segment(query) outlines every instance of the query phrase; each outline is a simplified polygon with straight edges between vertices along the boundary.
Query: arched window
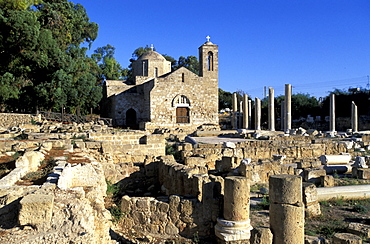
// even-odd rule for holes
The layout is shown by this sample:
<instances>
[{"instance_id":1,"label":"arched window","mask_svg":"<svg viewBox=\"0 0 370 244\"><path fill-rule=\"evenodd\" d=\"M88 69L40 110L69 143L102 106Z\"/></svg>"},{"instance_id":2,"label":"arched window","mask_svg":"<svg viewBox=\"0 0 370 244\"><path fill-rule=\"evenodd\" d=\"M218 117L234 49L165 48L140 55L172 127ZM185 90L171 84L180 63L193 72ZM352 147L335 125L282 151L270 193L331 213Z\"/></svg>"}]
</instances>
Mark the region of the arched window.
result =
<instances>
[{"instance_id":1,"label":"arched window","mask_svg":"<svg viewBox=\"0 0 370 244\"><path fill-rule=\"evenodd\" d=\"M190 102L188 98L186 96L182 95L178 95L173 99L172 104L172 106L175 107L190 107Z\"/></svg>"},{"instance_id":2,"label":"arched window","mask_svg":"<svg viewBox=\"0 0 370 244\"><path fill-rule=\"evenodd\" d=\"M208 71L213 71L213 54L212 52L208 52L208 58L207 56L208 61L207 59L208 63Z\"/></svg>"},{"instance_id":3,"label":"arched window","mask_svg":"<svg viewBox=\"0 0 370 244\"><path fill-rule=\"evenodd\" d=\"M146 61L142 61L142 76L148 76L148 63Z\"/></svg>"}]
</instances>

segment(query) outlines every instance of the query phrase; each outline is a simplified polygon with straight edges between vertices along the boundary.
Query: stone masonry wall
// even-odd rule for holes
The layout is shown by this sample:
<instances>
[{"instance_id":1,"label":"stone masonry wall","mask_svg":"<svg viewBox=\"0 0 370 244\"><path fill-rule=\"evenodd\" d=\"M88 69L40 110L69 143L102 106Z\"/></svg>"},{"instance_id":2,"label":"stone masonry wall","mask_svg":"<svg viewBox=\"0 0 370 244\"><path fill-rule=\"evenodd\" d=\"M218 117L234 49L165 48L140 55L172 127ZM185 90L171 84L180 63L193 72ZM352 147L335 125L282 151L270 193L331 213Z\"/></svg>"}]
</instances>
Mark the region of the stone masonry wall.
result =
<instances>
[{"instance_id":1,"label":"stone masonry wall","mask_svg":"<svg viewBox=\"0 0 370 244\"><path fill-rule=\"evenodd\" d=\"M266 159L272 159L274 155L285 155L286 157L285 162L292 162L295 160L311 158L316 158L322 155L326 155L344 153L349 153L353 152L353 149L348 149L345 143L334 142L330 140L324 141L317 141L313 144L310 144L303 141L275 141L256 140L252 141L248 141L236 143L236 147L232 148L226 147L221 144L197 144L196 148L182 151L182 157L189 157L195 155L200 155L205 158L210 155L217 156L217 160L221 160L222 156L231 157L236 157L240 159L250 158L255 161Z\"/></svg>"},{"instance_id":2,"label":"stone masonry wall","mask_svg":"<svg viewBox=\"0 0 370 244\"><path fill-rule=\"evenodd\" d=\"M89 139L101 142L101 146L103 153L127 154L134 155L156 155L158 156L165 155L165 139L163 135L157 134L149 134L142 132L118 132L114 133L89 133Z\"/></svg>"},{"instance_id":3,"label":"stone masonry wall","mask_svg":"<svg viewBox=\"0 0 370 244\"><path fill-rule=\"evenodd\" d=\"M192 238L196 235L203 236L208 236L212 235L212 215L209 215L209 211L204 211L205 205L193 198L185 198L175 195L170 196L170 197L159 200L149 197L132 197L124 196L121 201L121 210L125 216L122 222L122 227L126 229L134 229L143 233L149 233L153 235L159 235L163 238L173 237L180 234L185 237ZM212 204L206 207L212 208Z\"/></svg>"},{"instance_id":4,"label":"stone masonry wall","mask_svg":"<svg viewBox=\"0 0 370 244\"><path fill-rule=\"evenodd\" d=\"M40 117L37 116L32 114L25 114L5 113L1 113L0 116L0 126L3 127L9 127L18 126L24 124L31 124L32 119L33 120L37 122L41 121L40 120Z\"/></svg>"}]
</instances>

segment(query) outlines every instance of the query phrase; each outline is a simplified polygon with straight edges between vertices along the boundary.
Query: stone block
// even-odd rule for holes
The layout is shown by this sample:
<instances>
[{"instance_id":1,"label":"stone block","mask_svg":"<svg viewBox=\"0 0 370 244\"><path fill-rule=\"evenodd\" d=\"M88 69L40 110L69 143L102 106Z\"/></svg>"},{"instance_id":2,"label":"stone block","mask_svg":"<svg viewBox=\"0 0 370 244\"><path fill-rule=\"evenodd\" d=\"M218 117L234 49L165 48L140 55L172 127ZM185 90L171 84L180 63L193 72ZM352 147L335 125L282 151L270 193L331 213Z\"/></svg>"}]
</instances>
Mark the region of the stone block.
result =
<instances>
[{"instance_id":1,"label":"stone block","mask_svg":"<svg viewBox=\"0 0 370 244\"><path fill-rule=\"evenodd\" d=\"M326 244L328 243L325 239L320 237L310 236L306 235L305 238L305 242L303 243L308 244Z\"/></svg>"},{"instance_id":2,"label":"stone block","mask_svg":"<svg viewBox=\"0 0 370 244\"><path fill-rule=\"evenodd\" d=\"M250 244L272 244L273 238L273 237L272 233L270 229L266 227L256 227L258 228L254 228L251 232Z\"/></svg>"},{"instance_id":3,"label":"stone block","mask_svg":"<svg viewBox=\"0 0 370 244\"><path fill-rule=\"evenodd\" d=\"M206 160L204 158L200 157L189 157L185 158L184 164L190 166L206 166Z\"/></svg>"},{"instance_id":4,"label":"stone block","mask_svg":"<svg viewBox=\"0 0 370 244\"><path fill-rule=\"evenodd\" d=\"M303 201L305 205L311 205L311 203L314 203L318 201L316 186L314 184L310 183L304 183L302 184L303 194Z\"/></svg>"},{"instance_id":5,"label":"stone block","mask_svg":"<svg viewBox=\"0 0 370 244\"><path fill-rule=\"evenodd\" d=\"M357 175L358 173L358 178L361 179L370 179L370 168L358 168Z\"/></svg>"},{"instance_id":6,"label":"stone block","mask_svg":"<svg viewBox=\"0 0 370 244\"><path fill-rule=\"evenodd\" d=\"M20 202L20 209L18 218L20 225L29 225L33 226L37 228L41 225L50 223L52 216L54 200L54 195L36 194L29 194L24 197Z\"/></svg>"},{"instance_id":7,"label":"stone block","mask_svg":"<svg viewBox=\"0 0 370 244\"><path fill-rule=\"evenodd\" d=\"M350 223L347 228L347 231L351 233L356 235L363 236L366 238L370 238L370 226L368 225L363 224L359 223Z\"/></svg>"},{"instance_id":8,"label":"stone block","mask_svg":"<svg viewBox=\"0 0 370 244\"><path fill-rule=\"evenodd\" d=\"M326 175L324 176L320 176L321 183L319 184L323 187L334 187L335 183L334 178L332 175Z\"/></svg>"},{"instance_id":9,"label":"stone block","mask_svg":"<svg viewBox=\"0 0 370 244\"><path fill-rule=\"evenodd\" d=\"M347 233L335 233L333 237L333 244L361 244L363 243L361 237L358 236L353 234Z\"/></svg>"},{"instance_id":10,"label":"stone block","mask_svg":"<svg viewBox=\"0 0 370 244\"><path fill-rule=\"evenodd\" d=\"M320 179L321 176L325 176L326 175L326 171L323 169L304 169L303 175L304 179L304 181L314 183L320 183L321 180Z\"/></svg>"},{"instance_id":11,"label":"stone block","mask_svg":"<svg viewBox=\"0 0 370 244\"><path fill-rule=\"evenodd\" d=\"M216 169L221 172L226 172L230 171L238 166L238 162L237 158L233 157L227 157L223 156L221 161L217 161L216 164Z\"/></svg>"}]
</instances>

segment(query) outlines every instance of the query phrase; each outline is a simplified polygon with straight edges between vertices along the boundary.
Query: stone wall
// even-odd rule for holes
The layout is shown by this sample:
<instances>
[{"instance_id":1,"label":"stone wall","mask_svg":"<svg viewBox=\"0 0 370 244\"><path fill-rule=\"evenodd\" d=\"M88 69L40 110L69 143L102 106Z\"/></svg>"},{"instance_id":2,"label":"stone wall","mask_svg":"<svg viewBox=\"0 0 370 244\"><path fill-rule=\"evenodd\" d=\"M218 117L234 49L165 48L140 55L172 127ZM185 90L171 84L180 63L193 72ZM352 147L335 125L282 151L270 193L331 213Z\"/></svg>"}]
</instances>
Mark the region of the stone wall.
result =
<instances>
[{"instance_id":1,"label":"stone wall","mask_svg":"<svg viewBox=\"0 0 370 244\"><path fill-rule=\"evenodd\" d=\"M163 135L157 134L150 134L143 132L117 132L113 133L89 133L89 139L101 142L101 146L103 153L126 154L140 156L154 155L158 156L165 155L165 139Z\"/></svg>"},{"instance_id":2,"label":"stone wall","mask_svg":"<svg viewBox=\"0 0 370 244\"><path fill-rule=\"evenodd\" d=\"M142 233L149 233L155 236L159 235L163 238L175 237L179 234L185 237L192 238L196 235L203 236L208 236L212 235L212 219L217 218L218 213L210 214L204 209L217 207L216 202L207 206L203 203L194 198L186 198L175 195L158 200L150 197L132 197L124 196L121 201L121 210L125 216L122 222L122 227L126 229L134 229Z\"/></svg>"},{"instance_id":3,"label":"stone wall","mask_svg":"<svg viewBox=\"0 0 370 244\"><path fill-rule=\"evenodd\" d=\"M1 113L0 116L0 127L10 127L17 126L25 124L30 124L33 122L31 121L40 122L41 120L41 118L39 116L31 114L26 114L6 113Z\"/></svg>"},{"instance_id":4,"label":"stone wall","mask_svg":"<svg viewBox=\"0 0 370 244\"><path fill-rule=\"evenodd\" d=\"M297 160L311 158L317 158L322 155L326 155L344 153L350 153L354 151L354 149L348 147L346 143L338 143L338 141L326 140L317 140L312 144L306 141L278 140L274 141L268 140L254 140L252 141L239 142L235 144L235 148L227 147L221 144L197 144L196 148L186 149L180 145L179 149L181 152L183 158L197 155L206 158L211 156L221 160L223 156L232 157L236 157L240 159L250 158L254 161L269 159L273 159L273 155L286 155L284 162L288 163Z\"/></svg>"}]
</instances>

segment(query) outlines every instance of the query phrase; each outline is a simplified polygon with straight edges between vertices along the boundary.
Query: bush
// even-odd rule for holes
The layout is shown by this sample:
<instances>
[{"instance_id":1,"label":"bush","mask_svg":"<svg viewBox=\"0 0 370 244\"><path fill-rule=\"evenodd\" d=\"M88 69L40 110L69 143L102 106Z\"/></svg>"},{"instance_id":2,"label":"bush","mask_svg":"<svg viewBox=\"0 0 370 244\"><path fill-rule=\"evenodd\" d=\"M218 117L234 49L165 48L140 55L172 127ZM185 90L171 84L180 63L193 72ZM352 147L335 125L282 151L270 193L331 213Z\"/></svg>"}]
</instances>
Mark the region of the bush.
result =
<instances>
[{"instance_id":1,"label":"bush","mask_svg":"<svg viewBox=\"0 0 370 244\"><path fill-rule=\"evenodd\" d=\"M361 205L356 205L353 207L353 211L360 213L367 213L369 211L365 206Z\"/></svg>"}]
</instances>

